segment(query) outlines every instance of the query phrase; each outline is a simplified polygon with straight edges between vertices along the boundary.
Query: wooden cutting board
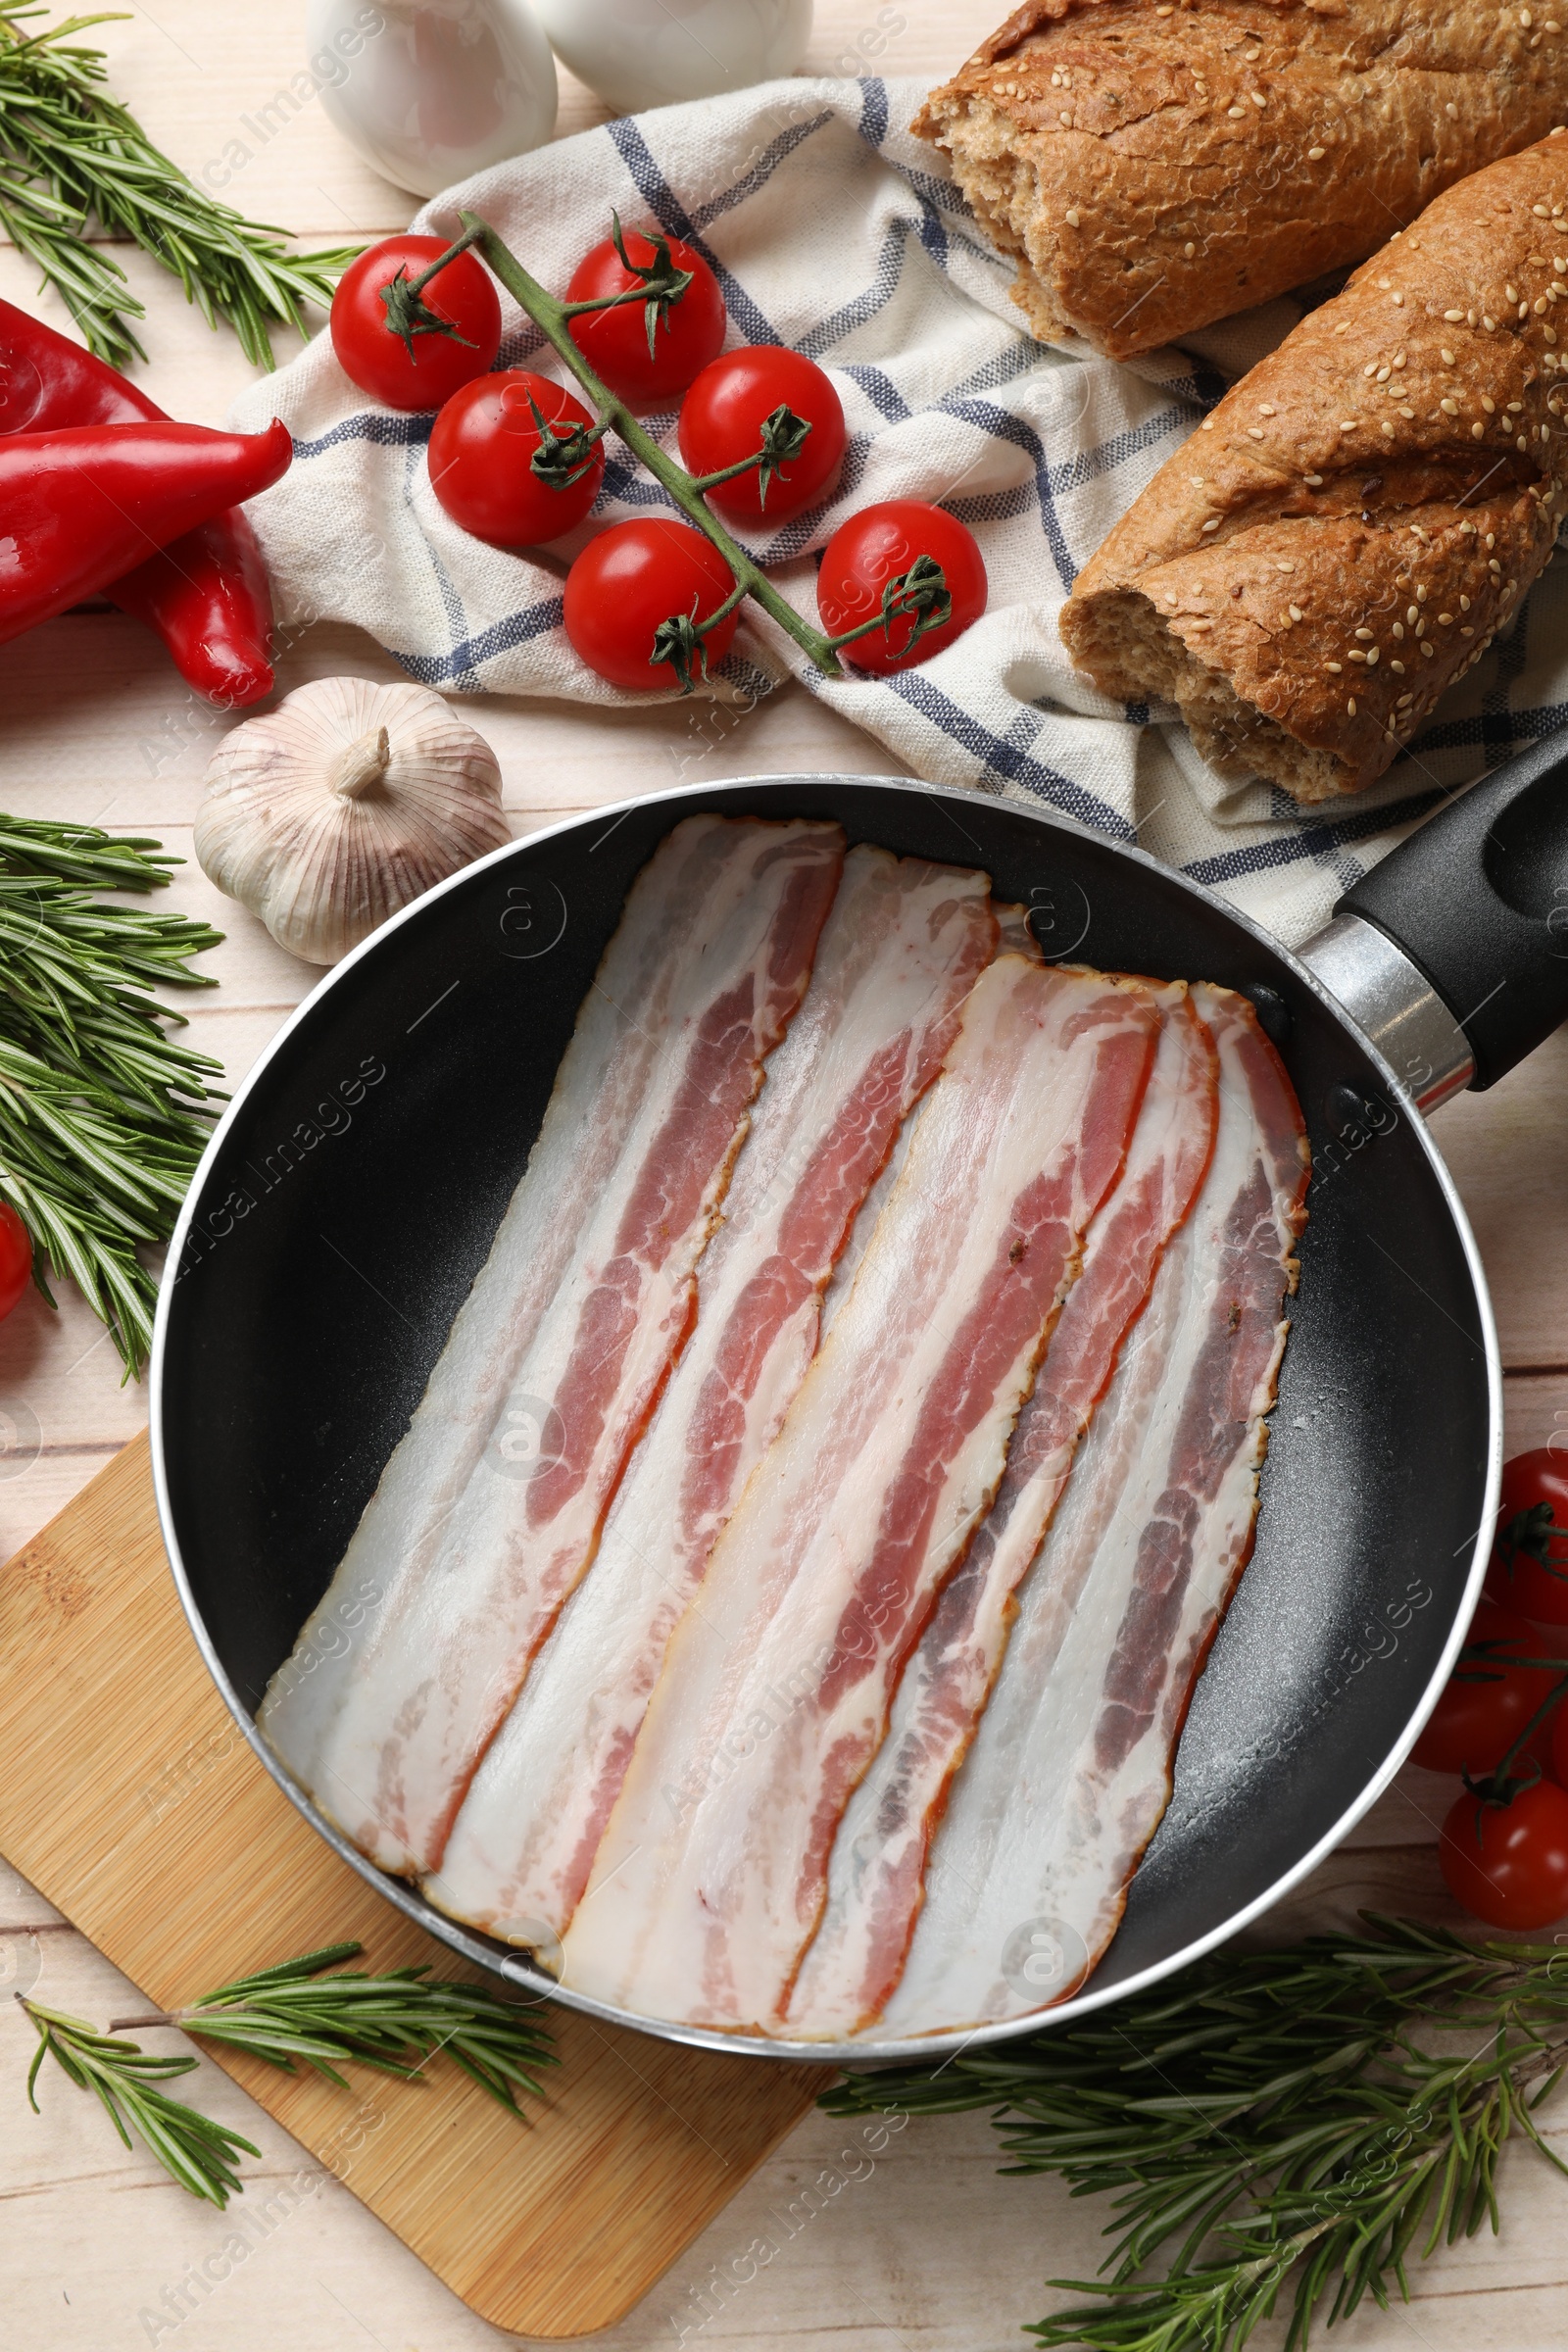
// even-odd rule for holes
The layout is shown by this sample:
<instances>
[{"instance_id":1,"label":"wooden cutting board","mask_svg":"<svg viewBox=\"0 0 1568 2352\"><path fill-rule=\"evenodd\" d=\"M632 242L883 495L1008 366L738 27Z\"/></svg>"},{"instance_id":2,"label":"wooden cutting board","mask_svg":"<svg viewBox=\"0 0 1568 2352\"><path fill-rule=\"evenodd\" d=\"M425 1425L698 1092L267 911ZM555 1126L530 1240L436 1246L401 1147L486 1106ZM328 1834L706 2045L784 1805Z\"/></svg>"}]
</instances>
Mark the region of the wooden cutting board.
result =
<instances>
[{"instance_id":1,"label":"wooden cutting board","mask_svg":"<svg viewBox=\"0 0 1568 2352\"><path fill-rule=\"evenodd\" d=\"M429 1960L442 1975L473 1973L377 1895L300 1818L241 1739L201 1659L179 1606L158 1529L146 1437L135 1440L0 1574L0 1851L161 2008L179 2006L226 1980L337 1939L359 1938L371 1970ZM549 2099L521 2126L449 2065L415 2084L357 2069L350 2091L214 2049L210 2054L486 2321L518 2333L559 2339L611 2325L647 2291L808 2108L825 2080L818 2069L679 2048L554 2007L549 2013L561 2063L544 2077Z\"/></svg>"}]
</instances>

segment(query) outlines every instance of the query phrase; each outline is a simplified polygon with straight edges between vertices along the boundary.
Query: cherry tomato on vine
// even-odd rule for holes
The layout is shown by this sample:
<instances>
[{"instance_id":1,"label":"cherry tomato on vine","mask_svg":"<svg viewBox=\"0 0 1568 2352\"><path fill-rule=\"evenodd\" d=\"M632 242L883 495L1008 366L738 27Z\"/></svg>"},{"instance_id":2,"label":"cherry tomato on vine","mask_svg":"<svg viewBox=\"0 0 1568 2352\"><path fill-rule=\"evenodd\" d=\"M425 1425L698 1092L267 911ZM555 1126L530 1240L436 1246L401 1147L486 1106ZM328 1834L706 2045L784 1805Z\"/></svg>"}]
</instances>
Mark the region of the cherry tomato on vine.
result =
<instances>
[{"instance_id":1,"label":"cherry tomato on vine","mask_svg":"<svg viewBox=\"0 0 1568 2352\"><path fill-rule=\"evenodd\" d=\"M412 324L408 340L394 330L403 297L395 293L390 310L382 288L411 285L448 248L449 240L403 233L380 242L356 259L339 281L330 309L330 334L337 360L356 386L389 407L410 412L438 408L463 384L488 371L496 357L501 339L501 312L497 290L483 267L471 253L461 254L432 279L416 300L435 325Z\"/></svg>"},{"instance_id":2,"label":"cherry tomato on vine","mask_svg":"<svg viewBox=\"0 0 1568 2352\"><path fill-rule=\"evenodd\" d=\"M1535 1621L1568 1627L1568 1461L1546 1446L1517 1456L1503 1467L1496 1538L1485 1587L1488 1596Z\"/></svg>"},{"instance_id":3,"label":"cherry tomato on vine","mask_svg":"<svg viewBox=\"0 0 1568 2352\"><path fill-rule=\"evenodd\" d=\"M813 362L793 351L772 345L728 351L710 363L692 384L679 411L678 437L683 463L699 477L722 470L755 454L762 444L764 422L782 406L810 428L796 455L783 459L764 483L756 469L706 492L708 504L722 515L744 524L780 522L817 503L837 481L847 441L842 405L831 379Z\"/></svg>"},{"instance_id":4,"label":"cherry tomato on vine","mask_svg":"<svg viewBox=\"0 0 1568 2352\"><path fill-rule=\"evenodd\" d=\"M833 637L879 615L888 582L907 575L922 556L940 564L952 602L951 616L940 625L915 637L918 619L912 612L893 620L890 637L881 627L840 650L841 659L859 668L886 673L925 660L963 633L986 608L987 578L979 547L967 527L941 509L917 500L894 500L863 509L838 527L823 552L817 584L818 612L826 632Z\"/></svg>"},{"instance_id":5,"label":"cherry tomato on vine","mask_svg":"<svg viewBox=\"0 0 1568 2352\"><path fill-rule=\"evenodd\" d=\"M665 689L686 683L669 660L654 661L655 636L662 623L678 614L700 623L731 595L735 583L726 562L704 534L682 521L662 517L621 522L596 536L575 560L566 579L564 625L574 649L587 665L611 682L634 690ZM709 665L716 664L730 648L737 620L732 612L701 641Z\"/></svg>"},{"instance_id":6,"label":"cherry tomato on vine","mask_svg":"<svg viewBox=\"0 0 1568 2352\"><path fill-rule=\"evenodd\" d=\"M1510 1662L1551 1655L1539 1632L1522 1617L1484 1599L1478 1606L1466 1643L1499 1643L1491 1660L1461 1660L1412 1749L1412 1760L1429 1770L1482 1774L1495 1767L1559 1679L1551 1672Z\"/></svg>"},{"instance_id":7,"label":"cherry tomato on vine","mask_svg":"<svg viewBox=\"0 0 1568 2352\"><path fill-rule=\"evenodd\" d=\"M599 492L606 463L602 441L573 458L572 433L594 426L593 414L557 384L526 369L493 371L461 387L442 407L432 431L427 459L432 490L444 510L467 532L501 547L532 546L558 538L585 519ZM532 465L543 438L535 409L562 447L557 453L558 480L541 475Z\"/></svg>"},{"instance_id":8,"label":"cherry tomato on vine","mask_svg":"<svg viewBox=\"0 0 1568 2352\"><path fill-rule=\"evenodd\" d=\"M1568 1915L1568 1792L1545 1779L1517 1791L1506 1806L1491 1805L1465 1792L1449 1810L1440 1836L1440 1865L1450 1893L1475 1917L1495 1928L1528 1931L1543 1928Z\"/></svg>"},{"instance_id":9,"label":"cherry tomato on vine","mask_svg":"<svg viewBox=\"0 0 1568 2352\"><path fill-rule=\"evenodd\" d=\"M0 1201L0 1320L8 1315L18 1303L29 1281L32 1264L32 1246L27 1230L19 1213L8 1203Z\"/></svg>"},{"instance_id":10,"label":"cherry tomato on vine","mask_svg":"<svg viewBox=\"0 0 1568 2352\"><path fill-rule=\"evenodd\" d=\"M676 270L691 273L692 282L658 316L651 352L644 304L635 302L570 320L569 331L588 362L613 393L633 407L649 407L681 394L722 347L727 318L716 278L703 258L677 237L662 238ZM574 302L623 293L644 282L620 259L612 239L605 239L585 256L571 277L564 299ZM657 242L636 230L625 230L622 238L629 262L647 267L657 263Z\"/></svg>"}]
</instances>

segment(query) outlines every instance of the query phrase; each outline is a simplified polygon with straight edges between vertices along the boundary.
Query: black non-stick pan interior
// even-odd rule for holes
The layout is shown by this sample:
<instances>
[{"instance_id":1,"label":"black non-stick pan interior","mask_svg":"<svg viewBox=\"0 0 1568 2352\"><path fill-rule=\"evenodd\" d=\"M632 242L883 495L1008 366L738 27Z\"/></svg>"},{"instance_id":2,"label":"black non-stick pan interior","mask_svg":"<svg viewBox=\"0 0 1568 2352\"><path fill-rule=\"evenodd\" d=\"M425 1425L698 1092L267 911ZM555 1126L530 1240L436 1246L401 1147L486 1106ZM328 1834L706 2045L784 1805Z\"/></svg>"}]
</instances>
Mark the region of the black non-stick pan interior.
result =
<instances>
[{"instance_id":1,"label":"black non-stick pan interior","mask_svg":"<svg viewBox=\"0 0 1568 2352\"><path fill-rule=\"evenodd\" d=\"M1289 1875L1332 1829L1383 1766L1431 1684L1461 1601L1485 1500L1490 1431L1485 1310L1441 1172L1408 1115L1345 1126L1346 1087L1386 1101L1387 1086L1354 1038L1286 960L1217 905L1135 856L1013 804L853 779L782 779L665 799L523 843L416 910L314 1001L252 1085L201 1186L167 1311L160 1400L168 1527L218 1662L251 1711L319 1595L411 1413L525 1161L575 1016L633 875L668 827L694 809L836 817L854 840L988 869L999 896L1030 905L1047 950L1102 966L1261 989L1309 1124L1316 1164L1294 1322L1263 1481L1256 1552L1198 1688L1180 1748L1173 1799L1094 1989L1124 1981L1209 1936ZM414 1899L435 1935L454 1931Z\"/></svg>"}]
</instances>

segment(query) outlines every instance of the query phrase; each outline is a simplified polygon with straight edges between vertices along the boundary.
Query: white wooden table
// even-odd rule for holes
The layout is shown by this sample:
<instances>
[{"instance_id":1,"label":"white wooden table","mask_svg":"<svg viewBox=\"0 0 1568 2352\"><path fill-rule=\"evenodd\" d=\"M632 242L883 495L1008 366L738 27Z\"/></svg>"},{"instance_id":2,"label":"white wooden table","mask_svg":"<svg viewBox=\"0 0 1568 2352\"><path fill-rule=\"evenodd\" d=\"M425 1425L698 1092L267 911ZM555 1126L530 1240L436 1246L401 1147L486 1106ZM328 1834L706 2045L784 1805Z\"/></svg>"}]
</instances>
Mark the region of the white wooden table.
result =
<instances>
[{"instance_id":1,"label":"white wooden table","mask_svg":"<svg viewBox=\"0 0 1568 2352\"><path fill-rule=\"evenodd\" d=\"M293 2143L205 2061L198 2095L266 2151L244 2200L247 2250L223 2284L202 2292L190 2279L234 2230L116 2141L101 2114L55 2080L35 2119L22 2097L32 2034L12 2003L0 2003L0 2340L24 2352L126 2352L150 2342L192 2352L476 2351L501 2343L336 2182L268 2230L268 2180L297 2169ZM813 2115L627 2321L599 2341L618 2349L699 2341L710 2352L786 2343L806 2351L991 2352L1047 2306L1046 2278L1093 2273L1101 2215L1043 2181L997 2179L991 2130L977 2117L917 2122L895 2140L870 2175L832 2186L841 2131ZM406 222L413 203L360 164L311 103L259 142L256 116L304 61L304 0L158 0L156 11L135 0L129 20L103 28L116 88L172 156L193 174L239 137L252 149L224 192L253 216L284 222L310 244L379 234ZM117 614L70 616L0 651L0 808L153 833L187 858L204 763L223 722L192 702L151 638ZM1568 1031L1486 1098L1463 1098L1437 1126L1475 1224L1498 1308L1513 1451L1568 1425ZM768 698L714 749L682 708L622 717L529 701L487 703L480 720L501 758L514 830L675 780L829 765L888 772L890 756L793 687ZM1337 2339L1351 2348L1425 2346L1432 2352L1558 2352L1568 2341L1568 2187L1516 2149L1503 2165L1504 2229L1420 2270L1408 2310L1363 2312ZM115 1351L68 1288L58 1316L29 1297L0 1328L0 1401L24 1398L42 1426L42 1450L22 1475L0 1480L0 1559L31 1536L145 1421L146 1390L121 1386ZM1449 1786L1412 1769L1289 1909L1291 1930L1349 1921L1362 1902L1447 1918L1433 1843ZM312 979L189 865L164 903L212 918L229 937L207 961L222 987L192 1004L192 1038L238 1078ZM819 0L808 69L940 74L957 64L1002 12L999 0ZM132 254L126 267L147 307L145 384L176 416L215 424L249 372L228 333L210 334L170 278ZM0 1863L0 1968L13 1931L32 1929L43 1955L42 1997L99 2021L125 2010L129 1987L87 1942ZM345 671L389 678L401 673L368 639L323 626L287 654L279 684ZM819 2210L744 2287L729 2268L813 2180L827 2192ZM16 253L0 246L0 293L61 320ZM560 133L602 119L595 100L565 77Z\"/></svg>"}]
</instances>

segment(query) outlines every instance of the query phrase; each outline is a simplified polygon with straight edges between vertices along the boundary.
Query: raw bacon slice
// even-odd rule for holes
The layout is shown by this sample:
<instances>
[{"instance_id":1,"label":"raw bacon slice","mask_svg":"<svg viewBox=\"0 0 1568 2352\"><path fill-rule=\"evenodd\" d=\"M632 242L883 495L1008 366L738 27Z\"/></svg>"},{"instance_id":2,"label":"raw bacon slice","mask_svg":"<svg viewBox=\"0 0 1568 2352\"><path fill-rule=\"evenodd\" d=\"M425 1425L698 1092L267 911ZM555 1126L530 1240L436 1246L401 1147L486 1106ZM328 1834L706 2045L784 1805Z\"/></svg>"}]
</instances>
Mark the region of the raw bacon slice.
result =
<instances>
[{"instance_id":1,"label":"raw bacon slice","mask_svg":"<svg viewBox=\"0 0 1568 2352\"><path fill-rule=\"evenodd\" d=\"M695 1266L716 1217L766 1056L799 1005L843 863L843 834L829 824L695 817L676 827L636 880L568 1046L529 1163L407 1434L394 1453L326 1594L271 1687L259 1721L270 1743L318 1803L374 1861L399 1872L434 1868L471 1773L562 1603L589 1562L611 1494L692 1320Z\"/></svg>"},{"instance_id":2,"label":"raw bacon slice","mask_svg":"<svg viewBox=\"0 0 1568 2352\"><path fill-rule=\"evenodd\" d=\"M774 2029L801 1952L816 1925L837 1820L881 1740L900 1669L1001 1480L1010 1430L1078 1262L1084 1229L1119 1172L1147 1079L1159 1018L1152 993L1142 984L1046 968L1003 956L977 981L947 1065L919 1114L907 1160L834 1326L713 1553L701 1592L676 1631L564 1953L565 1983L647 2015L724 2028Z\"/></svg>"},{"instance_id":3,"label":"raw bacon slice","mask_svg":"<svg viewBox=\"0 0 1568 2352\"><path fill-rule=\"evenodd\" d=\"M851 851L803 1005L769 1065L718 1228L698 1268L698 1325L618 1488L592 1569L572 1594L477 1771L427 1892L454 1916L521 1940L564 1932L582 1891L671 1634L750 1473L773 1438L816 1349L821 1296L858 1206L889 1154L906 1112L933 1081L956 1035L964 999L991 956L997 928L984 873L956 870L862 846Z\"/></svg>"},{"instance_id":4,"label":"raw bacon slice","mask_svg":"<svg viewBox=\"0 0 1568 2352\"><path fill-rule=\"evenodd\" d=\"M906 1120L884 1167L862 1202L832 1274L821 1304L820 1335L824 1338L850 1290L882 1209L903 1171L915 1123ZM992 909L997 921L996 954L1018 954L1037 963L1045 960L1029 925L1026 906L992 901Z\"/></svg>"},{"instance_id":5,"label":"raw bacon slice","mask_svg":"<svg viewBox=\"0 0 1568 2352\"><path fill-rule=\"evenodd\" d=\"M1076 1448L1111 1377L1122 1342L1143 1309L1166 1245L1188 1216L1210 1161L1217 1118L1217 1059L1210 1036L1191 1006L1185 983L1158 991L1165 1022L1122 1177L1093 1222L1079 1279L1069 1294L1034 1387L1015 1427L1002 1485L961 1568L946 1588L899 1686L888 1737L849 1804L833 1846L827 1906L792 1995L788 2024L800 2035L844 2035L876 2019L899 1978L917 1915L929 1839L997 1677L1016 1609L1012 1594L1034 1559L1066 1482Z\"/></svg>"},{"instance_id":6,"label":"raw bacon slice","mask_svg":"<svg viewBox=\"0 0 1568 2352\"><path fill-rule=\"evenodd\" d=\"M1219 1118L1213 1157L1196 1208L1167 1250L1144 1312L1076 1459L1065 1496L1028 1578L999 1679L931 1846L923 1904L899 1986L883 2012L882 2034L920 2034L1026 2013L1070 1995L1114 1936L1132 1876L1168 1801L1175 1749L1195 1680L1252 1546L1260 1461L1287 1330L1281 1307L1296 1279L1295 1243L1303 1225L1308 1150L1291 1083L1242 998L1201 985L1192 995L1219 1052Z\"/></svg>"},{"instance_id":7,"label":"raw bacon slice","mask_svg":"<svg viewBox=\"0 0 1568 2352\"><path fill-rule=\"evenodd\" d=\"M1040 962L1046 960L1030 923L1031 908L1022 905L994 902L993 909L998 921L998 952L1018 954L1033 961Z\"/></svg>"}]
</instances>

